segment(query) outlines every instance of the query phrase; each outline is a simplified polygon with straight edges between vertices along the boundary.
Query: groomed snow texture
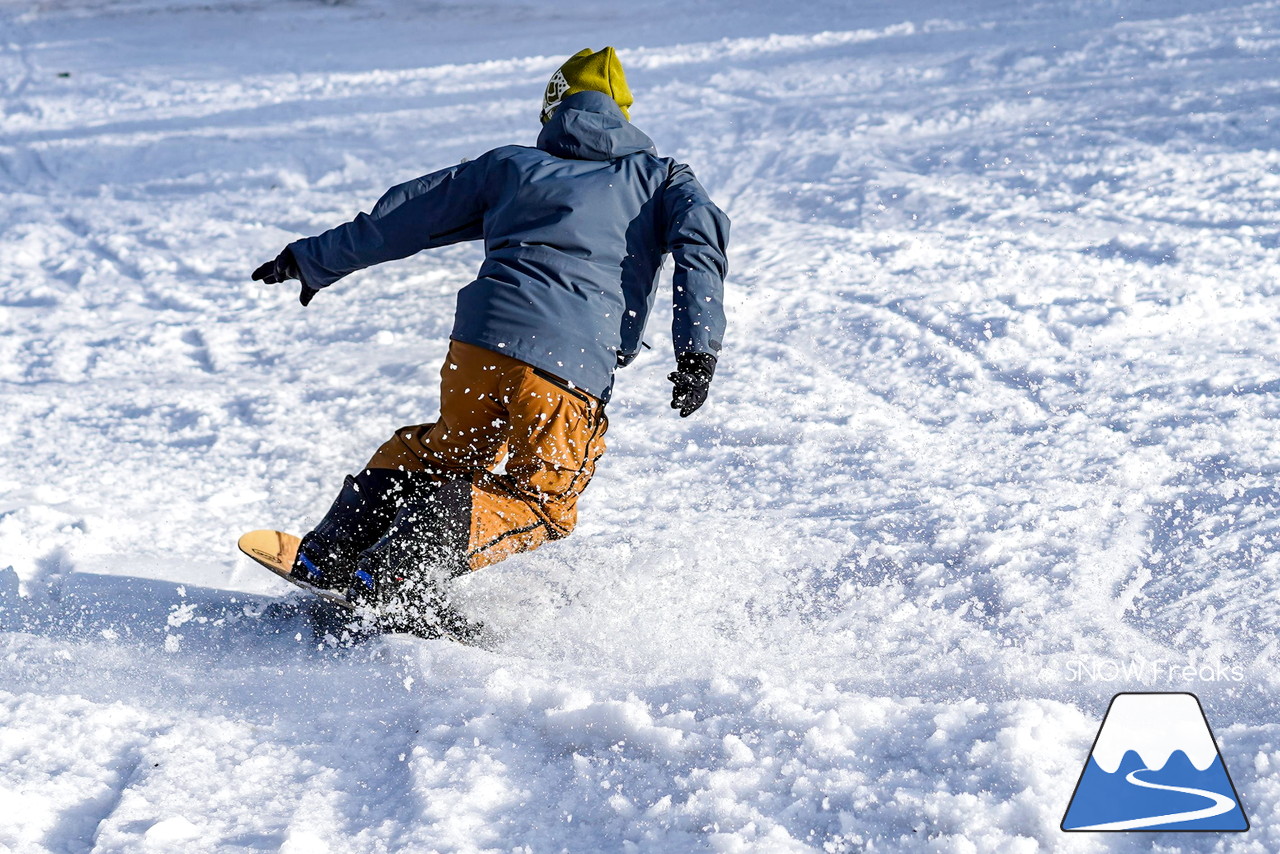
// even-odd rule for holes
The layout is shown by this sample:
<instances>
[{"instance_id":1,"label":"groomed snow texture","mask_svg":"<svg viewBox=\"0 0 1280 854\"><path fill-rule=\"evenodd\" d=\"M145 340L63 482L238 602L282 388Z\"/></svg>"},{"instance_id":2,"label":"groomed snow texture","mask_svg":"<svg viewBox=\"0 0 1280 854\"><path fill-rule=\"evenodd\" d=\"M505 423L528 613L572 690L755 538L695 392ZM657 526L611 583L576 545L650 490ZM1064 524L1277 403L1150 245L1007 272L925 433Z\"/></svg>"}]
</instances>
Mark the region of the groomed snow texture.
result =
<instances>
[{"instance_id":1,"label":"groomed snow texture","mask_svg":"<svg viewBox=\"0 0 1280 854\"><path fill-rule=\"evenodd\" d=\"M1280 3L1231 0L1034 0L521 2L517 0L0 0L0 851L29 852L1139 852L1280 851L1280 446L1276 426L1280 380ZM708 407L683 421L669 409L670 338L660 310L642 359L620 374L607 453L572 537L461 581L462 606L502 635L491 650L391 636L348 647L314 642L290 589L234 552L238 533L261 526L307 531L342 482L396 426L431 420L456 291L475 271L478 249L458 246L350 276L302 310L291 287L256 287L248 273L287 243L365 211L386 187L507 143L533 144L543 84L564 56L616 44L637 97L632 119L667 153L690 163L734 220L726 343ZM1200 697L1253 827L1245 834L1064 834L1058 827L1110 697L1119 690L1193 691Z\"/></svg>"}]
</instances>

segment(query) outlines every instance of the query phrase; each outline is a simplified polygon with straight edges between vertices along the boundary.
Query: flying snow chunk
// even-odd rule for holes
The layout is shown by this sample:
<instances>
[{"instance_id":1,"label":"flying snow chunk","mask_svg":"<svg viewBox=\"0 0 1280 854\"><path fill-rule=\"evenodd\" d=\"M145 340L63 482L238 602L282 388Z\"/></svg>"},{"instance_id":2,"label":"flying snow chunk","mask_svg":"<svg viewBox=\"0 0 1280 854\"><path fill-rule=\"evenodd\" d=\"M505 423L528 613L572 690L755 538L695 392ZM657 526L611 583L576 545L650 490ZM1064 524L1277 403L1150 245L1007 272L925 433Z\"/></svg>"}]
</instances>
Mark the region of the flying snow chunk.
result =
<instances>
[{"instance_id":1,"label":"flying snow chunk","mask_svg":"<svg viewBox=\"0 0 1280 854\"><path fill-rule=\"evenodd\" d=\"M1157 831L1180 830L1207 831L1245 831L1250 827L1197 697L1188 693L1121 693L1113 697L1061 825L1063 831Z\"/></svg>"}]
</instances>

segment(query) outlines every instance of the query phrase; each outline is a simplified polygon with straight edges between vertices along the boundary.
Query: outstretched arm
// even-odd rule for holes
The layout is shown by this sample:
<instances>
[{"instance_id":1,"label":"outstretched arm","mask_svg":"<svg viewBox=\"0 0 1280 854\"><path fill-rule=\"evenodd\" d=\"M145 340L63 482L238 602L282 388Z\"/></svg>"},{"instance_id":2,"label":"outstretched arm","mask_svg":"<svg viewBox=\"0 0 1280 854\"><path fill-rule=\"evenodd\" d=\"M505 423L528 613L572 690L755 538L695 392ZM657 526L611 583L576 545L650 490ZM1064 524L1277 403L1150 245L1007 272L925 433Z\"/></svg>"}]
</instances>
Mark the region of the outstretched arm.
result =
<instances>
[{"instance_id":1,"label":"outstretched arm","mask_svg":"<svg viewBox=\"0 0 1280 854\"><path fill-rule=\"evenodd\" d=\"M370 211L319 235L292 242L274 262L269 262L254 272L254 278L269 282L290 278L302 280L304 306L314 292L353 272L383 262L400 259L425 249L481 238L485 204L483 191L486 157L424 176L389 189Z\"/></svg>"}]
</instances>

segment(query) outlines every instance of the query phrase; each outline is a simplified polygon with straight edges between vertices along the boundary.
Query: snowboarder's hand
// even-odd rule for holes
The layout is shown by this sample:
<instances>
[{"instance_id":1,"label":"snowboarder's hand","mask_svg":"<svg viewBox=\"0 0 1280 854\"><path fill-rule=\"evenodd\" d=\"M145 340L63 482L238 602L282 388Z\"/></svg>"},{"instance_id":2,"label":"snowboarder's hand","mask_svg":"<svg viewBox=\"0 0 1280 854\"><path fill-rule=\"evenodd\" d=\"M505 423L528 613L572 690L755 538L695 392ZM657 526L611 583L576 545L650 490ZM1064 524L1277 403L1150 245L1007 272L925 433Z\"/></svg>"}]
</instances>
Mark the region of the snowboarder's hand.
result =
<instances>
[{"instance_id":1,"label":"snowboarder's hand","mask_svg":"<svg viewBox=\"0 0 1280 854\"><path fill-rule=\"evenodd\" d=\"M677 370L667 377L673 384L671 407L679 410L681 417L688 417L705 403L717 360L716 356L710 354L691 352L677 355Z\"/></svg>"},{"instance_id":2,"label":"snowboarder's hand","mask_svg":"<svg viewBox=\"0 0 1280 854\"><path fill-rule=\"evenodd\" d=\"M267 284L276 284L293 279L302 280L295 256L287 246L275 259L259 266L252 274L252 279ZM299 302L306 307L318 291L309 287L302 281Z\"/></svg>"},{"instance_id":3,"label":"snowboarder's hand","mask_svg":"<svg viewBox=\"0 0 1280 854\"><path fill-rule=\"evenodd\" d=\"M278 284L287 280L300 278L296 258L290 249L286 247L275 259L259 266L252 274L252 279L267 284Z\"/></svg>"}]
</instances>

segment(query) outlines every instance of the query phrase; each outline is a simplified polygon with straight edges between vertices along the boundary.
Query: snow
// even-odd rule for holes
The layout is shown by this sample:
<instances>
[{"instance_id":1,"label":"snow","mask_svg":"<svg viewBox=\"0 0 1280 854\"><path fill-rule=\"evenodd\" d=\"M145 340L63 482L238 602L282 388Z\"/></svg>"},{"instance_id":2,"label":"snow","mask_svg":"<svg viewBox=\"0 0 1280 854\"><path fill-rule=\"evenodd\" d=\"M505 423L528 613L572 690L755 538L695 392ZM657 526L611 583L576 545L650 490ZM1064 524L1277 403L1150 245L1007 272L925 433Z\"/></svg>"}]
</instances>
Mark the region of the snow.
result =
<instances>
[{"instance_id":1,"label":"snow","mask_svg":"<svg viewBox=\"0 0 1280 854\"><path fill-rule=\"evenodd\" d=\"M0 851L936 851L1268 851L1280 848L1280 653L1276 393L1280 386L1280 161L1274 127L1280 111L1280 2L1170 0L830 2L585 3L199 0L0 0L0 438ZM475 247L455 247L351 276L302 310L292 288L257 287L247 274L285 244L365 210L386 187L501 144L532 141L544 79L574 50L617 44L637 99L632 118L665 152L689 162L734 220L726 345L708 408L683 421L668 409L669 339L663 321L648 330L653 349L620 375L607 453L571 538L465 579L462 605L503 635L491 651L391 636L349 648L315 647L282 584L234 553L238 533L267 525L302 532L322 514L338 485L395 427L431 418L455 295L478 261ZM1057 829L1110 697L1120 690L1195 691L1253 826L1245 835L1065 834Z\"/></svg>"},{"instance_id":2,"label":"snow","mask_svg":"<svg viewBox=\"0 0 1280 854\"><path fill-rule=\"evenodd\" d=\"M1127 749L1135 751L1148 769L1162 769L1175 751L1182 751L1197 771L1203 771L1217 760L1217 749L1194 697L1189 694L1126 694L1116 698L1108 710L1105 726L1101 729L1091 754L1101 769L1109 774L1117 773Z\"/></svg>"}]
</instances>

